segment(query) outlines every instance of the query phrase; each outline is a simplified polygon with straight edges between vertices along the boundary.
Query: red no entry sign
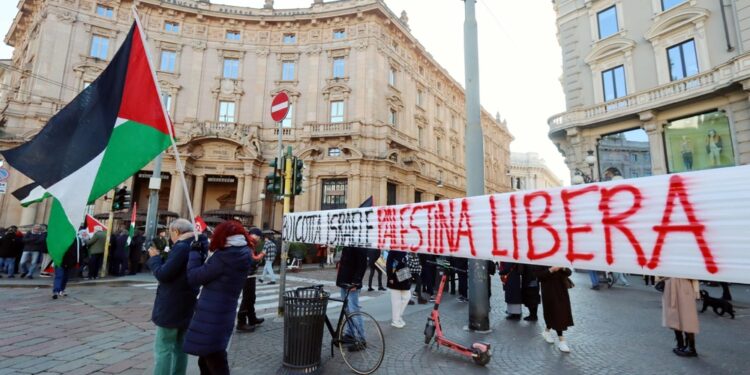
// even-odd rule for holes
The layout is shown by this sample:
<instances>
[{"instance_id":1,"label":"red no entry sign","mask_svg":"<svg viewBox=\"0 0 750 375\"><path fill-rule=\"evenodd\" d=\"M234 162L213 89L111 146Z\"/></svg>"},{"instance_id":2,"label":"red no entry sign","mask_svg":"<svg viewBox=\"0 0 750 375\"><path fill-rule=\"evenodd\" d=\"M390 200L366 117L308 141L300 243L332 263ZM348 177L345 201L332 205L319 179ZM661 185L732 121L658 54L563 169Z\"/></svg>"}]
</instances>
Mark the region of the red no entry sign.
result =
<instances>
[{"instance_id":1,"label":"red no entry sign","mask_svg":"<svg viewBox=\"0 0 750 375\"><path fill-rule=\"evenodd\" d=\"M283 121L286 117L288 113L289 109L289 98L287 94L282 91L275 96L272 101L271 111L271 115L274 121L279 122Z\"/></svg>"}]
</instances>

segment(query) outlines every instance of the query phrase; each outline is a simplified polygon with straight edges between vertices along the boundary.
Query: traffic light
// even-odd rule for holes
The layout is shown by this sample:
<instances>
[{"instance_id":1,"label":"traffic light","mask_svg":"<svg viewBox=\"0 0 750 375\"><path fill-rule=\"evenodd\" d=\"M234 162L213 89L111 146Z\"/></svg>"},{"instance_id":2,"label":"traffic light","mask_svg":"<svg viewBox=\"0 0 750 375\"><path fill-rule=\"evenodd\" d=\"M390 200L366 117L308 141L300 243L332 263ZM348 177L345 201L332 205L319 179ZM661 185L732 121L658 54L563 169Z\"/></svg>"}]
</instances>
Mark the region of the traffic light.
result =
<instances>
[{"instance_id":1,"label":"traffic light","mask_svg":"<svg viewBox=\"0 0 750 375\"><path fill-rule=\"evenodd\" d=\"M302 160L295 157L293 160L293 176L292 195L300 195L303 191L303 174L304 164Z\"/></svg>"},{"instance_id":2,"label":"traffic light","mask_svg":"<svg viewBox=\"0 0 750 375\"><path fill-rule=\"evenodd\" d=\"M269 164L273 169L272 173L269 174L266 178L266 192L271 193L277 195L283 195L283 180L281 170L279 167L278 158L274 158L274 160Z\"/></svg>"},{"instance_id":3,"label":"traffic light","mask_svg":"<svg viewBox=\"0 0 750 375\"><path fill-rule=\"evenodd\" d=\"M122 187L116 191L113 199L112 208L113 211L125 210L131 208L131 202L132 196L130 192L128 191L126 187Z\"/></svg>"}]
</instances>

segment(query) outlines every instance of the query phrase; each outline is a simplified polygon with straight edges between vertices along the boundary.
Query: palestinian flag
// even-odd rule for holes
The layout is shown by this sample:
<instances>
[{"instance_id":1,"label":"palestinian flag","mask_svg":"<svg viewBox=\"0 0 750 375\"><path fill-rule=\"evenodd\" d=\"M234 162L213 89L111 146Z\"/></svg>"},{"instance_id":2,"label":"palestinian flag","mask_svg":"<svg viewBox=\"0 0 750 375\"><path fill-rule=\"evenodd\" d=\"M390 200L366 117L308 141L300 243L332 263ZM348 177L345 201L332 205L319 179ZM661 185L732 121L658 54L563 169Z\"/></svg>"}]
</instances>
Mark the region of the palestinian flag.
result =
<instances>
[{"instance_id":1,"label":"palestinian flag","mask_svg":"<svg viewBox=\"0 0 750 375\"><path fill-rule=\"evenodd\" d=\"M130 245L135 234L136 214L137 207L137 203L133 201L133 204L129 229L127 241L127 245L129 246Z\"/></svg>"},{"instance_id":2,"label":"palestinian flag","mask_svg":"<svg viewBox=\"0 0 750 375\"><path fill-rule=\"evenodd\" d=\"M85 218L86 229L89 234L89 236L92 236L96 231L96 227L100 227L100 230L104 230L107 228L105 224L102 223L90 215L88 213Z\"/></svg>"},{"instance_id":3,"label":"palestinian flag","mask_svg":"<svg viewBox=\"0 0 750 375\"><path fill-rule=\"evenodd\" d=\"M152 68L144 47L143 33L138 24L134 23L120 48L109 65L97 79L54 116L32 140L16 148L1 152L9 164L32 180L34 184L22 188L27 190L24 203L31 203L47 196L52 198L47 241L49 253L56 263L60 262L64 253L75 237L77 228L84 218L86 205L94 201L142 168L170 145L171 124L162 104Z\"/></svg>"}]
</instances>

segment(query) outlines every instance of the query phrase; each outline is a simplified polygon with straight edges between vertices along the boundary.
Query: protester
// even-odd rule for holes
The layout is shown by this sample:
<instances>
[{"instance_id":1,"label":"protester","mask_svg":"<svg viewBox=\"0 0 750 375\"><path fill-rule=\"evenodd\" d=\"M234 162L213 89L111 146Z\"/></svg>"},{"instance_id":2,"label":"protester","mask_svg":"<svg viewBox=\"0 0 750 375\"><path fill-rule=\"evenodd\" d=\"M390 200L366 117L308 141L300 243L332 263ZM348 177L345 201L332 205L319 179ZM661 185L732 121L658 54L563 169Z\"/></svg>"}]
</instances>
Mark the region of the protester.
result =
<instances>
[{"instance_id":1,"label":"protester","mask_svg":"<svg viewBox=\"0 0 750 375\"><path fill-rule=\"evenodd\" d=\"M129 246L129 262L130 262L128 267L130 275L134 275L140 272L142 267L141 260L141 256L145 238L142 231L138 230L134 235Z\"/></svg>"},{"instance_id":2,"label":"protester","mask_svg":"<svg viewBox=\"0 0 750 375\"><path fill-rule=\"evenodd\" d=\"M324 268L325 266L327 254L327 245L316 245L317 250L316 252L316 256L318 259L319 264L319 268Z\"/></svg>"},{"instance_id":3,"label":"protester","mask_svg":"<svg viewBox=\"0 0 750 375\"><path fill-rule=\"evenodd\" d=\"M591 284L591 285L590 289L595 290L599 290L600 288L598 272L594 270L587 271L590 278Z\"/></svg>"},{"instance_id":4,"label":"protester","mask_svg":"<svg viewBox=\"0 0 750 375\"><path fill-rule=\"evenodd\" d=\"M5 272L8 278L14 278L16 257L20 255L21 248L18 244L22 242L16 235L17 227L11 226L2 234L2 238L0 238L0 274Z\"/></svg>"},{"instance_id":5,"label":"protester","mask_svg":"<svg viewBox=\"0 0 750 375\"><path fill-rule=\"evenodd\" d=\"M112 237L111 250L112 258L110 271L113 276L123 276L127 273L128 261L128 247L127 243L128 237L128 232L122 228L117 235Z\"/></svg>"},{"instance_id":6,"label":"protester","mask_svg":"<svg viewBox=\"0 0 750 375\"><path fill-rule=\"evenodd\" d=\"M374 273L377 273L378 289L379 291L383 291L387 290L382 286L382 272L380 268L376 264L378 260L381 256L381 251L378 249L369 249L366 251L367 261L367 265L370 271L368 287L368 291L374 291L372 284Z\"/></svg>"},{"instance_id":7,"label":"protester","mask_svg":"<svg viewBox=\"0 0 750 375\"><path fill-rule=\"evenodd\" d=\"M503 286L505 301L507 305L506 315L505 319L510 320L520 320L522 311L522 293L521 274L519 271L519 265L511 262L500 262L499 272Z\"/></svg>"},{"instance_id":8,"label":"protester","mask_svg":"<svg viewBox=\"0 0 750 375\"><path fill-rule=\"evenodd\" d=\"M397 251L388 251L386 263L386 270L387 284L391 294L392 312L392 321L391 325L396 328L402 328L406 325L403 319L403 313L410 300L411 275L408 264L407 257L408 253Z\"/></svg>"},{"instance_id":9,"label":"protester","mask_svg":"<svg viewBox=\"0 0 750 375\"><path fill-rule=\"evenodd\" d=\"M255 309L256 295L256 272L259 264L265 255L263 252L257 253L253 250L262 236L262 232L257 226L250 229L249 234L251 249L250 253L251 259L250 265L247 269L247 275L242 292L242 298L237 315L237 330L243 332L253 331L257 325L262 324L265 319L257 317ZM212 243L216 238L218 231L218 225L212 237Z\"/></svg>"},{"instance_id":10,"label":"protester","mask_svg":"<svg viewBox=\"0 0 750 375\"><path fill-rule=\"evenodd\" d=\"M273 270L273 264L275 260L277 252L277 247L273 240L272 236L273 235L269 234L265 236L265 240L263 244L263 251L265 254L265 264L262 273L261 278L262 276L261 282L265 282L268 281L268 285L275 284L276 276Z\"/></svg>"},{"instance_id":11,"label":"protester","mask_svg":"<svg viewBox=\"0 0 750 375\"><path fill-rule=\"evenodd\" d=\"M558 349L565 353L571 352L567 342L563 336L563 332L573 325L572 313L568 291L568 278L571 274L571 270L563 267L551 267L541 266L533 273L541 283L541 289L544 320L545 318L546 329L541 333L544 339L547 343L554 344L554 338L551 332L554 328L559 340Z\"/></svg>"},{"instance_id":12,"label":"protester","mask_svg":"<svg viewBox=\"0 0 750 375\"><path fill-rule=\"evenodd\" d=\"M539 266L532 265L520 264L519 267L521 275L521 289L522 303L529 309L529 315L523 319L526 321L537 321L538 319L537 313L539 304L541 303L539 282L534 273L539 269Z\"/></svg>"},{"instance_id":13,"label":"protester","mask_svg":"<svg viewBox=\"0 0 750 375\"><path fill-rule=\"evenodd\" d=\"M673 330L678 345L672 350L676 355L686 357L694 357L698 356L695 346L695 336L699 331L699 323L696 305L696 299L700 298L699 285L699 281L679 278L666 278L664 285L664 290L662 296L662 325Z\"/></svg>"},{"instance_id":14,"label":"protester","mask_svg":"<svg viewBox=\"0 0 750 375\"><path fill-rule=\"evenodd\" d=\"M434 288L435 288L436 267L433 263L429 263L435 261L435 256L433 255L420 253L419 257L422 270L420 277L422 282L422 291L428 294L429 302L435 302Z\"/></svg>"},{"instance_id":15,"label":"protester","mask_svg":"<svg viewBox=\"0 0 750 375\"><path fill-rule=\"evenodd\" d=\"M193 232L194 228L193 224L185 219L178 219L169 224L169 235L174 244L165 261L161 255L161 251L152 245L148 251L150 256L147 263L158 283L152 314L152 320L156 326L156 336L154 342L154 375L171 374L181 375L186 373L187 365L187 355L183 350L183 343L186 331L193 315L198 290L190 286L187 279L187 264L194 236Z\"/></svg>"},{"instance_id":16,"label":"protester","mask_svg":"<svg viewBox=\"0 0 750 375\"><path fill-rule=\"evenodd\" d=\"M407 253L407 262L409 266L412 278L415 285L415 289L412 295L416 296L418 304L426 304L427 302L422 292L422 285L421 278L422 268L419 259L418 254L411 253ZM414 304L411 300L409 304Z\"/></svg>"},{"instance_id":17,"label":"protester","mask_svg":"<svg viewBox=\"0 0 750 375\"><path fill-rule=\"evenodd\" d=\"M630 285L629 281L626 276L625 273L621 273L616 272L612 273L613 277L613 282L616 282L621 286L629 287Z\"/></svg>"},{"instance_id":18,"label":"protester","mask_svg":"<svg viewBox=\"0 0 750 375\"><path fill-rule=\"evenodd\" d=\"M459 295L457 299L460 302L464 303L468 302L468 273L467 275L468 267L468 258L454 257L452 263L451 261L452 266L464 272L458 272L457 276L458 280L458 293Z\"/></svg>"},{"instance_id":19,"label":"protester","mask_svg":"<svg viewBox=\"0 0 750 375\"><path fill-rule=\"evenodd\" d=\"M40 255L44 250L46 246L46 234L42 232L41 225L35 224L30 232L27 232L22 241L23 241L24 247L20 263L21 278L27 277L29 279L33 279L33 275L37 267Z\"/></svg>"},{"instance_id":20,"label":"protester","mask_svg":"<svg viewBox=\"0 0 750 375\"><path fill-rule=\"evenodd\" d=\"M202 287L200 296L196 305L195 312L185 337L184 349L186 353L199 356L198 363L201 374L230 374L226 351L233 329L233 324L238 298L247 279L248 271L251 265L251 247L256 246L256 239L251 237L239 221L230 220L219 224L215 229L210 246L211 251L205 261L200 251L191 251L188 264L188 282L194 287Z\"/></svg>"},{"instance_id":21,"label":"protester","mask_svg":"<svg viewBox=\"0 0 750 375\"><path fill-rule=\"evenodd\" d=\"M336 284L340 289L340 293L342 300L346 295L346 285L352 285L348 297L348 305L347 313L352 313L360 310L359 299L359 294L362 287L363 278L368 266L367 259L367 249L352 247L343 247L339 264L336 280ZM356 337L364 334L364 327L361 318L355 317L353 325L347 325L345 334ZM360 350L362 348L352 347L347 348L352 351Z\"/></svg>"},{"instance_id":22,"label":"protester","mask_svg":"<svg viewBox=\"0 0 750 375\"><path fill-rule=\"evenodd\" d=\"M331 265L335 264L334 263L334 259L336 247L332 245L326 245L326 253L327 257L326 264Z\"/></svg>"},{"instance_id":23,"label":"protester","mask_svg":"<svg viewBox=\"0 0 750 375\"><path fill-rule=\"evenodd\" d=\"M88 248L89 256L88 266L89 270L88 275L88 279L91 280L99 278L99 274L103 259L103 255L106 242L106 233L101 226L96 226L94 234L87 240L86 244Z\"/></svg>"},{"instance_id":24,"label":"protester","mask_svg":"<svg viewBox=\"0 0 750 375\"><path fill-rule=\"evenodd\" d=\"M82 239L77 235L68 248L63 256L60 264L55 264L54 273L53 292L52 299L56 299L59 297L67 297L66 288L70 273L74 270L83 250L83 244Z\"/></svg>"}]
</instances>

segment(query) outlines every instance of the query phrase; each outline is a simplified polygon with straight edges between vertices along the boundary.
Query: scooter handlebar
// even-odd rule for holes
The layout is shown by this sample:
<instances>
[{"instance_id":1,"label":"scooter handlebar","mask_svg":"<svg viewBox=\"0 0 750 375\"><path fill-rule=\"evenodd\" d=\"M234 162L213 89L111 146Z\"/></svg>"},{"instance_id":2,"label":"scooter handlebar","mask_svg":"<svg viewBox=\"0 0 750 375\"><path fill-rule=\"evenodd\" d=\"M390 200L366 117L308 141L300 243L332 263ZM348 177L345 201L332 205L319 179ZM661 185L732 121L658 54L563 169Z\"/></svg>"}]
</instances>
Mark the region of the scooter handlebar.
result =
<instances>
[{"instance_id":1,"label":"scooter handlebar","mask_svg":"<svg viewBox=\"0 0 750 375\"><path fill-rule=\"evenodd\" d=\"M432 264L437 266L448 270L452 270L457 272L466 274L468 270L465 270L451 266L450 265L445 263L439 262L429 261L429 260L425 262L431 264Z\"/></svg>"}]
</instances>

